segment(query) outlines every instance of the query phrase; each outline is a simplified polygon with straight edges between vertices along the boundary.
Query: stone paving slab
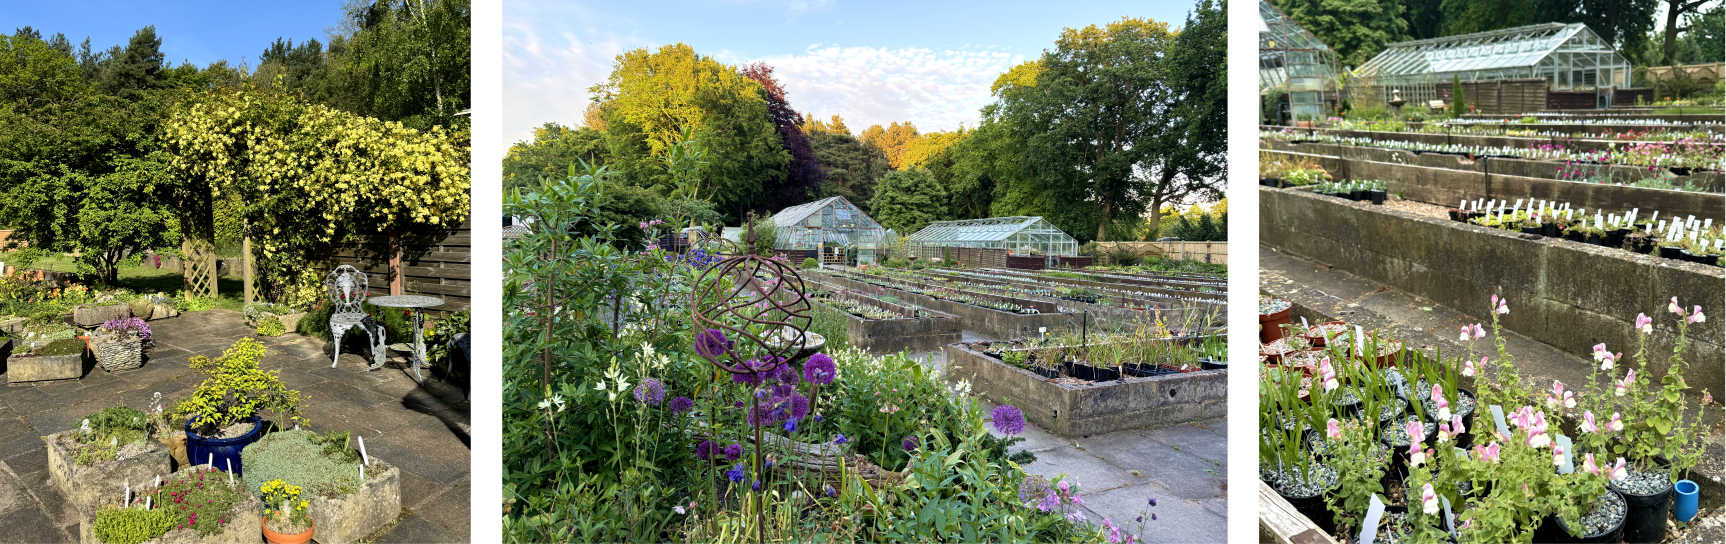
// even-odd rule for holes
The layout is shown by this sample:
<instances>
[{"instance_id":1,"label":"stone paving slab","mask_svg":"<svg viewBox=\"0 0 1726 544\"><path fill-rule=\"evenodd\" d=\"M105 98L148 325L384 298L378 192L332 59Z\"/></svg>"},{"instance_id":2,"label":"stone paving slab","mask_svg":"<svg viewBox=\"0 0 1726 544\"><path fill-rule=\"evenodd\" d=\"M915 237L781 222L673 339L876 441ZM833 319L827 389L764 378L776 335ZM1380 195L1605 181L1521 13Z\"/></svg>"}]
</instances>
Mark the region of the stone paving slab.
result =
<instances>
[{"instance_id":1,"label":"stone paving slab","mask_svg":"<svg viewBox=\"0 0 1726 544\"><path fill-rule=\"evenodd\" d=\"M423 370L425 384L415 383L407 359L393 352L383 369L367 372L371 359L360 343L350 344L332 369L327 342L294 334L260 339L270 350L259 366L267 370L279 369L287 386L299 390L313 431L347 431L366 437L368 453L381 456L402 470L404 516L387 532L377 537L379 542L470 542L470 411L457 383L443 381L443 369ZM192 356L218 357L238 339L254 335L237 311L213 310L150 322L157 342L141 368L112 374L96 366L80 379L0 387L0 542L74 542L77 536L76 512L48 482L46 448L40 437L74 427L83 416L118 403L142 409L156 391L171 399L191 392L202 378L187 366Z\"/></svg>"}]
</instances>

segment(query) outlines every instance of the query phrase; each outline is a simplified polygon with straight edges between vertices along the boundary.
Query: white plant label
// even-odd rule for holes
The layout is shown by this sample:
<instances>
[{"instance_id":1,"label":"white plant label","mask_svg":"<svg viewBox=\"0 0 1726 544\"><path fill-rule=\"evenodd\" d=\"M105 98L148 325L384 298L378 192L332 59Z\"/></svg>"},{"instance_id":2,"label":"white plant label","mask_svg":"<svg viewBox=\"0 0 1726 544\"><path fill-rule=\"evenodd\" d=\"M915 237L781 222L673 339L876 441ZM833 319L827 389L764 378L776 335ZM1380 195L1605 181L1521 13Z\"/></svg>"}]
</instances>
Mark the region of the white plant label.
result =
<instances>
[{"instance_id":1,"label":"white plant label","mask_svg":"<svg viewBox=\"0 0 1726 544\"><path fill-rule=\"evenodd\" d=\"M1451 506L1447 498L1440 494L1439 498L1442 506L1445 521L1449 531L1453 537L1457 536L1457 533L1451 510Z\"/></svg>"},{"instance_id":2,"label":"white plant label","mask_svg":"<svg viewBox=\"0 0 1726 544\"><path fill-rule=\"evenodd\" d=\"M234 484L233 470L232 465L232 459L230 458L225 460L227 465L228 478L230 481L230 487Z\"/></svg>"},{"instance_id":3,"label":"white plant label","mask_svg":"<svg viewBox=\"0 0 1726 544\"><path fill-rule=\"evenodd\" d=\"M1362 327L1359 325L1355 325L1356 332L1355 336L1357 352L1364 356L1366 353L1364 349L1364 335Z\"/></svg>"},{"instance_id":4,"label":"white plant label","mask_svg":"<svg viewBox=\"0 0 1726 544\"><path fill-rule=\"evenodd\" d=\"M363 439L363 436L356 436L362 457L365 463L369 465L369 457L366 452L366 450Z\"/></svg>"},{"instance_id":5,"label":"white plant label","mask_svg":"<svg viewBox=\"0 0 1726 544\"><path fill-rule=\"evenodd\" d=\"M1376 529L1385 511L1385 505L1379 498L1377 494L1372 494L1371 500L1367 514L1363 523L1362 530L1359 540L1360 544L1373 544L1376 537Z\"/></svg>"},{"instance_id":6,"label":"white plant label","mask_svg":"<svg viewBox=\"0 0 1726 544\"><path fill-rule=\"evenodd\" d=\"M1561 462L1558 466L1558 470L1560 474L1570 474L1574 472L1572 441L1569 437L1555 433L1555 443L1562 448L1563 453Z\"/></svg>"},{"instance_id":7,"label":"white plant label","mask_svg":"<svg viewBox=\"0 0 1726 544\"><path fill-rule=\"evenodd\" d=\"M1303 329L1310 329L1310 325L1308 323L1307 319L1303 316L1302 315L1301 320Z\"/></svg>"},{"instance_id":8,"label":"white plant label","mask_svg":"<svg viewBox=\"0 0 1726 544\"><path fill-rule=\"evenodd\" d=\"M1504 436L1513 436L1507 423L1506 422L1502 406L1498 405L1493 405L1489 407L1499 431Z\"/></svg>"}]
</instances>

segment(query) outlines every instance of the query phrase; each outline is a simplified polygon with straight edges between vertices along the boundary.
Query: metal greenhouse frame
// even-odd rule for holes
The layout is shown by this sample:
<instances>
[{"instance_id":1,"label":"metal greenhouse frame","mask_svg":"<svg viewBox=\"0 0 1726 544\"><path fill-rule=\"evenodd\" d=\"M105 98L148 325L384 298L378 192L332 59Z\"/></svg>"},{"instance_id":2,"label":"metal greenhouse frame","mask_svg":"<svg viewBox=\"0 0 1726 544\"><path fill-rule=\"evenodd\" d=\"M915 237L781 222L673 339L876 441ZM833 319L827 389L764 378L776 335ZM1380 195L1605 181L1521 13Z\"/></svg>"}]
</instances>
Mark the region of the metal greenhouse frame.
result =
<instances>
[{"instance_id":1,"label":"metal greenhouse frame","mask_svg":"<svg viewBox=\"0 0 1726 544\"><path fill-rule=\"evenodd\" d=\"M1412 84L1442 84L1457 79L1467 81L1545 78L1553 91L1582 91L1613 87L1629 87L1631 82L1631 65L1625 57L1583 24L1546 23L1484 32L1388 44L1385 50L1355 71L1356 75L1372 78L1381 86Z\"/></svg>"},{"instance_id":2,"label":"metal greenhouse frame","mask_svg":"<svg viewBox=\"0 0 1726 544\"><path fill-rule=\"evenodd\" d=\"M875 254L887 230L843 197L831 197L826 199L787 208L774 215L773 219L777 232L774 249L811 249L839 247L857 247L857 263L875 263Z\"/></svg>"},{"instance_id":3,"label":"metal greenhouse frame","mask_svg":"<svg viewBox=\"0 0 1726 544\"><path fill-rule=\"evenodd\" d=\"M1076 240L1040 217L1013 216L993 218L934 222L907 238L907 249L921 258L930 259L941 258L943 247L1000 248L1016 253L1034 250L1046 255L1077 256L1079 245Z\"/></svg>"},{"instance_id":4,"label":"metal greenhouse frame","mask_svg":"<svg viewBox=\"0 0 1726 544\"><path fill-rule=\"evenodd\" d=\"M1318 120L1325 112L1325 92L1336 89L1338 62L1335 51L1277 8L1263 0L1259 0L1259 79L1261 96L1270 89L1287 84L1291 118L1298 119L1303 116Z\"/></svg>"}]
</instances>

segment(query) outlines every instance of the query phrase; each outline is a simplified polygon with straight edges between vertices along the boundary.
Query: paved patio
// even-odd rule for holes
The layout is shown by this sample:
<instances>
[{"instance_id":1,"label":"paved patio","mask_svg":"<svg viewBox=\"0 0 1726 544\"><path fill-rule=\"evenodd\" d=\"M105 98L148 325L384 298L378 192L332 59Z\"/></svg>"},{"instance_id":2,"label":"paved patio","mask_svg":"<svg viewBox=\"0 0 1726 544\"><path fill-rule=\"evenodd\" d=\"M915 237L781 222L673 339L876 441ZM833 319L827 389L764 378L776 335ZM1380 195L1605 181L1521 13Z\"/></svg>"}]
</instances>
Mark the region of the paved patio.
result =
<instances>
[{"instance_id":1,"label":"paved patio","mask_svg":"<svg viewBox=\"0 0 1726 544\"><path fill-rule=\"evenodd\" d=\"M312 431L348 431L365 438L368 453L386 460L401 469L402 515L395 524L372 536L374 542L470 542L471 456L469 406L456 382L445 382L442 366L417 385L404 357L393 353L385 368L368 373L361 340L351 342L336 368L330 368L326 341L291 333L277 338L258 338L270 349L261 366L266 369L280 369L286 386L300 391ZM156 391L171 400L191 393L202 377L187 367L192 355L215 357L240 338L254 335L239 312L213 309L149 323L157 340L142 368L113 374L95 366L81 379L0 387L0 529L0 542L76 542L79 529L75 510L48 479L46 447L40 437L75 427L83 416L118 403L142 409Z\"/></svg>"}]
</instances>

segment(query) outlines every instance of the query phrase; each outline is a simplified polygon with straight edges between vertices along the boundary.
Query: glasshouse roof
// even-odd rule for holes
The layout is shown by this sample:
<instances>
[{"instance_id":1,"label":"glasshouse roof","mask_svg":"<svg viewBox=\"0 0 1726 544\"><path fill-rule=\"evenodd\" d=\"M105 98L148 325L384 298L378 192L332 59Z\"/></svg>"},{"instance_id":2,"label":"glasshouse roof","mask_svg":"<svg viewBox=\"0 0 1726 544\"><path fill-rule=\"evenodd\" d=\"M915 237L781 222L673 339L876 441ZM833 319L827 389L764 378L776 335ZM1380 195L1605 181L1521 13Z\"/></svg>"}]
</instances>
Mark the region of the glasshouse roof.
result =
<instances>
[{"instance_id":1,"label":"glasshouse roof","mask_svg":"<svg viewBox=\"0 0 1726 544\"><path fill-rule=\"evenodd\" d=\"M785 227L799 224L812 215L819 212L830 205L843 202L843 204L834 208L834 212L837 219L849 221L854 219L854 215L862 219L873 221L842 197L835 196L820 200L786 208L775 214L773 219L776 227Z\"/></svg>"},{"instance_id":2,"label":"glasshouse roof","mask_svg":"<svg viewBox=\"0 0 1726 544\"><path fill-rule=\"evenodd\" d=\"M1261 92L1280 85L1289 80L1291 68L1297 73L1295 77L1334 77L1334 71L1329 63L1334 62L1334 51L1304 27L1264 0L1260 0L1258 13L1260 81ZM1313 72L1309 74L1300 74L1304 70Z\"/></svg>"},{"instance_id":3,"label":"glasshouse roof","mask_svg":"<svg viewBox=\"0 0 1726 544\"><path fill-rule=\"evenodd\" d=\"M1466 81L1487 79L1548 78L1556 88L1601 85L1627 85L1629 62L1584 24L1547 23L1506 29L1390 44L1379 54L1355 71L1357 75L1379 79L1380 83L1429 81L1456 78Z\"/></svg>"}]
</instances>

